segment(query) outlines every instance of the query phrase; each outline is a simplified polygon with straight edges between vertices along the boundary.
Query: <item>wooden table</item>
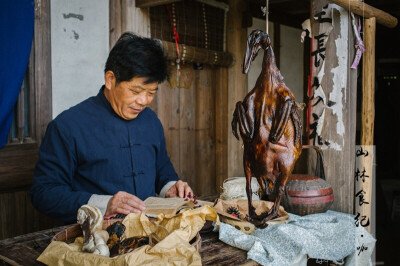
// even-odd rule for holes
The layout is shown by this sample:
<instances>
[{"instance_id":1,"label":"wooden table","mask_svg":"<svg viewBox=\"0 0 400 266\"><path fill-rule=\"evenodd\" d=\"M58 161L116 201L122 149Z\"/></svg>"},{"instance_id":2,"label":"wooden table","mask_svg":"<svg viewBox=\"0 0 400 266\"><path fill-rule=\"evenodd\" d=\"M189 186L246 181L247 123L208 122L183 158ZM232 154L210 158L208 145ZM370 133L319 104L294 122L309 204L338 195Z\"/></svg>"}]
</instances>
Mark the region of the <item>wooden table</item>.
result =
<instances>
[{"instance_id":1,"label":"wooden table","mask_svg":"<svg viewBox=\"0 0 400 266\"><path fill-rule=\"evenodd\" d=\"M48 245L55 234L67 228L69 226L64 226L55 228L28 234L0 241L0 265L44 265L36 260ZM247 259L247 255L245 251L232 247L218 240L218 233L211 232L207 233L201 234L202 242L200 253L203 265L258 265L255 261Z\"/></svg>"}]
</instances>

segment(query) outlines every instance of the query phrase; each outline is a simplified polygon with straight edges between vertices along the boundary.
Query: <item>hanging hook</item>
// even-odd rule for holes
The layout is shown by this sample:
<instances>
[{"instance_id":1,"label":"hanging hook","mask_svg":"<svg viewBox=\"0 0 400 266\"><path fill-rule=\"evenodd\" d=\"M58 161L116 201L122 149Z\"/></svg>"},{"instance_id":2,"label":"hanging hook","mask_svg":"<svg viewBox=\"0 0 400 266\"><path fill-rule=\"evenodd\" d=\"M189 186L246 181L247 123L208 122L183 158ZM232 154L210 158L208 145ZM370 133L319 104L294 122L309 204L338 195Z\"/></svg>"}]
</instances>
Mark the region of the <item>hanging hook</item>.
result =
<instances>
[{"instance_id":1,"label":"hanging hook","mask_svg":"<svg viewBox=\"0 0 400 266\"><path fill-rule=\"evenodd\" d=\"M269 0L266 0L266 5L265 7L261 7L261 12L262 10L263 14L266 18L266 32L268 35L268 31L269 17Z\"/></svg>"}]
</instances>

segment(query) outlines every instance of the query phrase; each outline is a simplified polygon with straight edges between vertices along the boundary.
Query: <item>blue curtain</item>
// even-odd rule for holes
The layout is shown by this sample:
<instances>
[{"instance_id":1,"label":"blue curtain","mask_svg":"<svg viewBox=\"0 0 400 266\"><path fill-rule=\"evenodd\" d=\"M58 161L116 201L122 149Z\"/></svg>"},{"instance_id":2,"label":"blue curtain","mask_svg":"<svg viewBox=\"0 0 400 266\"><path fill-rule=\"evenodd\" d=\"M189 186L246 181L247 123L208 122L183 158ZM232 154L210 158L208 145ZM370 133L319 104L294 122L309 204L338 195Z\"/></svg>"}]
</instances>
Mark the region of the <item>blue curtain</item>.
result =
<instances>
[{"instance_id":1,"label":"blue curtain","mask_svg":"<svg viewBox=\"0 0 400 266\"><path fill-rule=\"evenodd\" d=\"M33 35L34 25L34 0L1 0L0 3L0 148L6 144L13 116L13 112L28 64Z\"/></svg>"}]
</instances>

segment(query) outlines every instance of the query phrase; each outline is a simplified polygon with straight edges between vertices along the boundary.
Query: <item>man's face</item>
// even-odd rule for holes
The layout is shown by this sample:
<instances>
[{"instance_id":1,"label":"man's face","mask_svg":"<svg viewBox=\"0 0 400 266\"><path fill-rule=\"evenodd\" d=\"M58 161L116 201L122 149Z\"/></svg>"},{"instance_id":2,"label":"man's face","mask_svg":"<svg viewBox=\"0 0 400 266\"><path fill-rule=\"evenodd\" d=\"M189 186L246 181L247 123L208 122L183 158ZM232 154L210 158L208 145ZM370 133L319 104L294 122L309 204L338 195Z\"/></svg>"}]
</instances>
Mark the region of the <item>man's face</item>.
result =
<instances>
[{"instance_id":1,"label":"man's face","mask_svg":"<svg viewBox=\"0 0 400 266\"><path fill-rule=\"evenodd\" d=\"M137 77L129 81L124 81L116 84L115 77L111 71L106 72L106 87L104 93L107 99L110 103L114 111L122 118L126 120L131 120L137 117L142 110L152 102L154 98L157 91L158 86L158 82L146 84L147 78L143 78ZM108 76L112 74L112 77Z\"/></svg>"}]
</instances>

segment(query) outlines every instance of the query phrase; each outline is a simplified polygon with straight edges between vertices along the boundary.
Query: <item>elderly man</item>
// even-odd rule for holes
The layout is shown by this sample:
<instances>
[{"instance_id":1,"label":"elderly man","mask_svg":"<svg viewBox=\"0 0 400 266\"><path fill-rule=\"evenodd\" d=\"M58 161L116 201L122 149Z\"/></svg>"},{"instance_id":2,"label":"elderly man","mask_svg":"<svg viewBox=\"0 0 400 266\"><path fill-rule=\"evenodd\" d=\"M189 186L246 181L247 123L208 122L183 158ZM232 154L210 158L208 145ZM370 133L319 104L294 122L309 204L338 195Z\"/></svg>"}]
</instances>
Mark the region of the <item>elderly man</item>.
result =
<instances>
[{"instance_id":1,"label":"elderly man","mask_svg":"<svg viewBox=\"0 0 400 266\"><path fill-rule=\"evenodd\" d=\"M144 198L158 194L162 197L185 197L192 191L188 184L179 180L167 154L163 128L155 113L148 106L154 98L159 85L167 76L167 64L161 45L155 40L140 37L130 33L124 33L112 49L107 60L105 70L105 83L98 94L63 112L49 124L39 152L39 159L35 170L33 184L31 188L31 197L33 205L41 212L64 222L76 222L76 212L81 205L88 204L98 207L104 214L140 212L145 209Z\"/></svg>"}]
</instances>

